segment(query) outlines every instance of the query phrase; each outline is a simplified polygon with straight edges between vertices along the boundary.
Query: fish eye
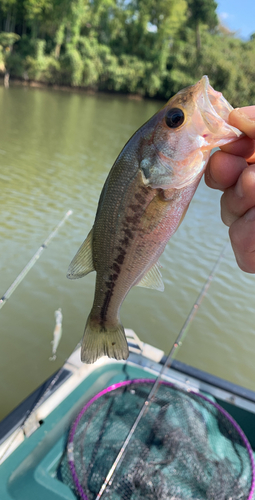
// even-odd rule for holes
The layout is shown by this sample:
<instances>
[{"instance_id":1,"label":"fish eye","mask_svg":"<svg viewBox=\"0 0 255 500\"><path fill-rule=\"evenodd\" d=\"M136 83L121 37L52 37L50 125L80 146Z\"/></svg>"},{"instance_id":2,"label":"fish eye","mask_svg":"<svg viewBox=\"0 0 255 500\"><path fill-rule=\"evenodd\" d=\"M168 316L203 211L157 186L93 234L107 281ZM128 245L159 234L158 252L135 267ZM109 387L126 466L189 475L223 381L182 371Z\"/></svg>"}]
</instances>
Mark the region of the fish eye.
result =
<instances>
[{"instance_id":1,"label":"fish eye","mask_svg":"<svg viewBox=\"0 0 255 500\"><path fill-rule=\"evenodd\" d=\"M169 128L176 128L180 127L183 123L185 118L184 113L180 108L173 108L169 110L168 110L165 116L165 119L166 123Z\"/></svg>"}]
</instances>

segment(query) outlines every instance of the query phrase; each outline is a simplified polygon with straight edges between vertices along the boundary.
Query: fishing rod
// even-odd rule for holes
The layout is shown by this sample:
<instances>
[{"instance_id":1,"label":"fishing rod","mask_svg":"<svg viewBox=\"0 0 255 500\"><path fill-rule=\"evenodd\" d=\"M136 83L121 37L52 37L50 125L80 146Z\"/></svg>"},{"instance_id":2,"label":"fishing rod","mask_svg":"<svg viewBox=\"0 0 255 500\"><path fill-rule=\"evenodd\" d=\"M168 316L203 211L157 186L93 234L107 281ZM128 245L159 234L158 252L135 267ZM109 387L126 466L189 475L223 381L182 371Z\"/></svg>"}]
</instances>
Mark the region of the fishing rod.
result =
<instances>
[{"instance_id":1,"label":"fishing rod","mask_svg":"<svg viewBox=\"0 0 255 500\"><path fill-rule=\"evenodd\" d=\"M101 488L95 500L99 500L105 492L106 488L112 484L114 474L117 468L121 463L124 457L125 452L128 445L140 421L149 409L149 404L155 396L165 370L170 367L178 351L182 344L182 342L187 333L190 326L207 292L220 263L223 257L229 242L227 241L217 258L202 288L183 325L160 371L153 385L151 390L140 411L119 452L112 466L109 471Z\"/></svg>"},{"instance_id":2,"label":"fishing rod","mask_svg":"<svg viewBox=\"0 0 255 500\"><path fill-rule=\"evenodd\" d=\"M0 310L12 294L34 265L41 255L43 251L47 248L50 242L54 237L60 228L65 222L73 212L72 210L68 210L64 217L61 220L55 228L46 239L39 248L27 264L8 289L4 294L0 300Z\"/></svg>"}]
</instances>

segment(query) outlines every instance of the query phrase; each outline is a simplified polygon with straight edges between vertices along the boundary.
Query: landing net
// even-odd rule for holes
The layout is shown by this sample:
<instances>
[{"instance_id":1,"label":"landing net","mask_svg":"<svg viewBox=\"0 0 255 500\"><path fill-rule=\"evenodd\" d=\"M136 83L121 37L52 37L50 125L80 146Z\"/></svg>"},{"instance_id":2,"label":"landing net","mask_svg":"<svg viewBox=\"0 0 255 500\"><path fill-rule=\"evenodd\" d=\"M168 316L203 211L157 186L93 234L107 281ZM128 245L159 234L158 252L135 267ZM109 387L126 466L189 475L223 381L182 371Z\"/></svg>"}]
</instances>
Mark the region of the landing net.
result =
<instances>
[{"instance_id":1,"label":"landing net","mask_svg":"<svg viewBox=\"0 0 255 500\"><path fill-rule=\"evenodd\" d=\"M189 499L204 500L252 500L255 484L255 473L252 449L245 435L233 418L211 398L194 392L183 390L165 381L161 381L156 394L150 402L147 411L136 427L123 458L101 497L108 500L185 500ZM149 395L155 380L145 379L137 379L118 383L107 388L92 398L83 408L77 417L70 432L66 452L60 465L58 473L61 478L73 491L77 497L86 500L96 500L107 475L130 431L133 424Z\"/></svg>"}]
</instances>

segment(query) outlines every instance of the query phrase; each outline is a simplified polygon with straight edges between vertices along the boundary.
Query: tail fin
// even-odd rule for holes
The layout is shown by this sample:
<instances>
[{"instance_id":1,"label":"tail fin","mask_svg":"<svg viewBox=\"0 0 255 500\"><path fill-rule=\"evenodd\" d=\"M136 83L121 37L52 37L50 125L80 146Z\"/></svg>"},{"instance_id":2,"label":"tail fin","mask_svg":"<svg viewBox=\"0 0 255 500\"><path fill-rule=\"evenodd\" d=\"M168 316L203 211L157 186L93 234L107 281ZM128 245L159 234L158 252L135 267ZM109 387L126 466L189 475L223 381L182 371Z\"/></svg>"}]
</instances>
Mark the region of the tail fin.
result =
<instances>
[{"instance_id":1,"label":"tail fin","mask_svg":"<svg viewBox=\"0 0 255 500\"><path fill-rule=\"evenodd\" d=\"M99 324L92 324L89 316L85 329L81 349L81 360L86 363L94 363L99 358L106 355L110 358L115 358L118 360L127 359L129 352L126 338L123 326L119 323L117 327L109 329L110 328L104 328Z\"/></svg>"}]
</instances>

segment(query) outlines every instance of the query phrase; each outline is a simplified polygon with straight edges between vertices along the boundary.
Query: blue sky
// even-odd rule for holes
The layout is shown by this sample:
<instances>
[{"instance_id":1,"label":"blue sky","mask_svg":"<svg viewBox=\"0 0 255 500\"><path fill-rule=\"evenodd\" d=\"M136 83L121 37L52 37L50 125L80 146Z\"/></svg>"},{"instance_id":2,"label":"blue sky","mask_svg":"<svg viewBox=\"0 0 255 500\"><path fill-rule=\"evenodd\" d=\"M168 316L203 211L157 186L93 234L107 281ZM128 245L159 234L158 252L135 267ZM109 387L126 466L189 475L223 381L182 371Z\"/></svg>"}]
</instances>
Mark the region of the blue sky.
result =
<instances>
[{"instance_id":1,"label":"blue sky","mask_svg":"<svg viewBox=\"0 0 255 500\"><path fill-rule=\"evenodd\" d=\"M255 32L255 0L215 0L218 4L217 12L221 22L231 30L236 31L238 36L246 40L249 39L250 35Z\"/></svg>"}]
</instances>

